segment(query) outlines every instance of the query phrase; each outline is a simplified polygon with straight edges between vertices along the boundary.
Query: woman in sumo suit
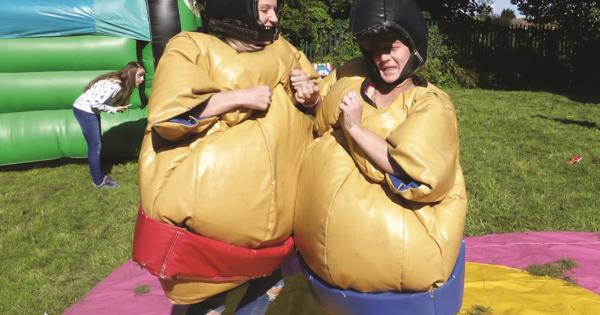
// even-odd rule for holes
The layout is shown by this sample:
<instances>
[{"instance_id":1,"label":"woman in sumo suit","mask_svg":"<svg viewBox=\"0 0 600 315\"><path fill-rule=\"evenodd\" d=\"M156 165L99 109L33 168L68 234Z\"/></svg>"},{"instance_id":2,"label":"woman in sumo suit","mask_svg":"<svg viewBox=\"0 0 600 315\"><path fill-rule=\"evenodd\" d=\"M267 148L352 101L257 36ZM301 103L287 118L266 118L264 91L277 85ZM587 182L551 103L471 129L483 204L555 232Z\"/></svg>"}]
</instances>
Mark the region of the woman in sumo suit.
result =
<instances>
[{"instance_id":1,"label":"woman in sumo suit","mask_svg":"<svg viewBox=\"0 0 600 315\"><path fill-rule=\"evenodd\" d=\"M165 294L174 304L192 304L187 312L197 314L218 314L224 311L227 292L249 281L248 289L235 314L263 314L284 285L278 268L294 246L291 237L293 214L300 165L307 147L312 139L313 122L298 107L312 107L321 99L314 81L318 76L304 55L277 33L282 0L208 0L201 3L205 33L185 32L171 38L159 63L149 103L148 124L139 160L141 204L134 243L134 260L160 277Z\"/></svg>"},{"instance_id":2,"label":"woman in sumo suit","mask_svg":"<svg viewBox=\"0 0 600 315\"><path fill-rule=\"evenodd\" d=\"M364 56L335 70L319 87L326 96L316 115L316 127L322 137L316 140L303 164L299 185L294 230L296 245L309 268L324 281L339 288L367 292L404 291L426 291L441 285L447 280L457 259L461 243L467 206L465 186L459 160L459 144L455 109L449 96L437 87L415 76L415 72L425 63L427 50L427 26L414 0L355 0L351 11L350 30Z\"/></svg>"}]
</instances>

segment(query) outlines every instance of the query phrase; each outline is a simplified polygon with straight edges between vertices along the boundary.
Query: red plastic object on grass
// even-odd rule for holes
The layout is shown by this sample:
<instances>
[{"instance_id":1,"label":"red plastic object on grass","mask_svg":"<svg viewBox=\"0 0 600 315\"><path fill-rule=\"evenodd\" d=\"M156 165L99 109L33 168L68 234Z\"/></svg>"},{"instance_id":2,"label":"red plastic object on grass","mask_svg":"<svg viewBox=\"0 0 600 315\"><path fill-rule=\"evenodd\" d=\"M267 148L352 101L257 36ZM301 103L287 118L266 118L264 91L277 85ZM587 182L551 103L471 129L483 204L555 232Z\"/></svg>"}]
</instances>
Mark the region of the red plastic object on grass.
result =
<instances>
[{"instance_id":1,"label":"red plastic object on grass","mask_svg":"<svg viewBox=\"0 0 600 315\"><path fill-rule=\"evenodd\" d=\"M140 206L137 219L133 245L133 261L140 265L154 275L164 279L192 279L210 282L237 282L268 275L281 266L286 257L291 253L294 247L293 237L289 237L285 242L278 246L255 249L240 247L198 235L182 228L151 219L145 215Z\"/></svg>"},{"instance_id":2,"label":"red plastic object on grass","mask_svg":"<svg viewBox=\"0 0 600 315\"><path fill-rule=\"evenodd\" d=\"M576 164L580 162L583 158L581 155L574 154L576 155L572 155L569 161L567 162L571 164Z\"/></svg>"}]
</instances>

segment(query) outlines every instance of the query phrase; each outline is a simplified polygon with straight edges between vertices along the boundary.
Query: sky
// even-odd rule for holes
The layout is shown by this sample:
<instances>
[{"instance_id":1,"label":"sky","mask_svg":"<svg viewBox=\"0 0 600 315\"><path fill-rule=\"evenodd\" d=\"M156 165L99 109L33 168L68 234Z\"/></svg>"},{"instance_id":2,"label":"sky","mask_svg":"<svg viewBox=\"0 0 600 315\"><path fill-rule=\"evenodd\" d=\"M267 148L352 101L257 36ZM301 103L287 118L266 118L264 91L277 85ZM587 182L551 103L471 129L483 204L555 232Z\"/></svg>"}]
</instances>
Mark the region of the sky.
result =
<instances>
[{"instance_id":1,"label":"sky","mask_svg":"<svg viewBox=\"0 0 600 315\"><path fill-rule=\"evenodd\" d=\"M508 8L508 9L512 9L517 17L524 17L519 12L516 6L511 4L509 0L494 0L493 9L493 13L499 16L503 9Z\"/></svg>"}]
</instances>

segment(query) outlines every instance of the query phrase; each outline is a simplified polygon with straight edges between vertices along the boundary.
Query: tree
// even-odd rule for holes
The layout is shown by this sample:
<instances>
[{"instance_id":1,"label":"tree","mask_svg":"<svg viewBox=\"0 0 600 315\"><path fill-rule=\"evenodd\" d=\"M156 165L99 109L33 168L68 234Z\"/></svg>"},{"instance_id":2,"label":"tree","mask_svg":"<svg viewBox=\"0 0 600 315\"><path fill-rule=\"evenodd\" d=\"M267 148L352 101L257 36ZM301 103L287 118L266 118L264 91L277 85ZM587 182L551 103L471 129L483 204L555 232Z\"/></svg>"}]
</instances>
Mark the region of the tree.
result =
<instances>
[{"instance_id":1,"label":"tree","mask_svg":"<svg viewBox=\"0 0 600 315\"><path fill-rule=\"evenodd\" d=\"M331 32L333 21L329 14L327 5L323 1L313 0L292 0L285 3L283 16L281 22L282 33L290 40L297 45L307 42L311 42L320 41Z\"/></svg>"},{"instance_id":2,"label":"tree","mask_svg":"<svg viewBox=\"0 0 600 315\"><path fill-rule=\"evenodd\" d=\"M500 18L506 20L512 20L516 18L515 12L511 9L506 8L501 11Z\"/></svg>"},{"instance_id":3,"label":"tree","mask_svg":"<svg viewBox=\"0 0 600 315\"><path fill-rule=\"evenodd\" d=\"M349 16L349 12L352 4L352 0L326 0L327 5L329 9L329 13L331 17L335 20L339 19L342 20L347 19Z\"/></svg>"},{"instance_id":4,"label":"tree","mask_svg":"<svg viewBox=\"0 0 600 315\"><path fill-rule=\"evenodd\" d=\"M488 19L492 17L493 11L493 0L480 0L476 2L477 8L477 16L480 18Z\"/></svg>"},{"instance_id":5,"label":"tree","mask_svg":"<svg viewBox=\"0 0 600 315\"><path fill-rule=\"evenodd\" d=\"M600 40L600 1L596 0L581 0L577 1L567 0L511 0L511 3L516 5L521 13L525 15L528 20L537 23L555 23L570 35L579 37L588 41Z\"/></svg>"},{"instance_id":6,"label":"tree","mask_svg":"<svg viewBox=\"0 0 600 315\"><path fill-rule=\"evenodd\" d=\"M538 23L550 23L557 24L561 30L565 32L569 38L577 39L578 47L575 58L567 61L572 67L574 79L573 86L581 88L587 88L594 91L600 83L600 61L598 57L600 54L600 1L596 0L581 0L577 1L565 0L511 0L512 3L518 6L520 12L524 14L528 20Z\"/></svg>"},{"instance_id":7,"label":"tree","mask_svg":"<svg viewBox=\"0 0 600 315\"><path fill-rule=\"evenodd\" d=\"M453 23L455 21L467 19L485 10L486 0L457 0L453 1L447 0L416 0L422 10L427 11L431 16L431 18L443 24Z\"/></svg>"}]
</instances>

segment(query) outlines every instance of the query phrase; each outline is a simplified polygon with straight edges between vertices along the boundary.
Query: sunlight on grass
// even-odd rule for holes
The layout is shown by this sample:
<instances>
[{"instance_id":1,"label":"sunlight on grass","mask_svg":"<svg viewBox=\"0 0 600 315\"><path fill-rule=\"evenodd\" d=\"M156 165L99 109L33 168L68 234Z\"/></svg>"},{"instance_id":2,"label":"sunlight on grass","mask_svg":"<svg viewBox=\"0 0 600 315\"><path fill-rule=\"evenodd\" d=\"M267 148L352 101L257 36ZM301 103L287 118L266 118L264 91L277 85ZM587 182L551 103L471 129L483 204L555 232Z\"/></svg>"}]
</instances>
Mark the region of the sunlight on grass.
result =
<instances>
[{"instance_id":1,"label":"sunlight on grass","mask_svg":"<svg viewBox=\"0 0 600 315\"><path fill-rule=\"evenodd\" d=\"M597 231L600 226L600 217L597 209L598 197L596 192L600 190L600 148L597 144L600 133L600 108L597 104L584 104L571 101L565 97L543 92L504 92L480 90L449 90L457 108L461 140L461 157L469 198L469 210L465 234L470 235L481 235L490 233L552 230ZM579 163L574 165L567 163L572 154L580 154L585 158Z\"/></svg>"},{"instance_id":2,"label":"sunlight on grass","mask_svg":"<svg viewBox=\"0 0 600 315\"><path fill-rule=\"evenodd\" d=\"M0 197L0 252L0 275L0 314L43 314L44 310L50 314L59 314L118 266L129 259L138 198L137 185L137 162L113 165L112 176L121 181L122 187L114 191L94 189L91 183L87 164L79 163L0 172L0 177L3 187Z\"/></svg>"}]
</instances>

